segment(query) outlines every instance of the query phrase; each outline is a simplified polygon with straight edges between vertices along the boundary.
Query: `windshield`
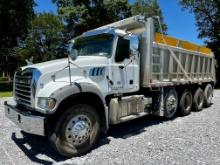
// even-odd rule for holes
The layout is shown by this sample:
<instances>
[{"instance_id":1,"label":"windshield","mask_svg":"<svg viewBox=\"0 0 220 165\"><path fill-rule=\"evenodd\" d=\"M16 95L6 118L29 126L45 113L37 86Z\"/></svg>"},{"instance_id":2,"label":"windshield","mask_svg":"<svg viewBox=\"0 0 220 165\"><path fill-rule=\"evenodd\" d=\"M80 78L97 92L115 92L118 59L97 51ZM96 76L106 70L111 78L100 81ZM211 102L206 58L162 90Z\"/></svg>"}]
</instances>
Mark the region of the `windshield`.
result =
<instances>
[{"instance_id":1,"label":"windshield","mask_svg":"<svg viewBox=\"0 0 220 165\"><path fill-rule=\"evenodd\" d=\"M113 43L114 35L110 34L101 34L99 35L91 36L77 39L72 41L72 46L71 50L72 54L73 52L78 56L101 56L110 57L112 53L112 49Z\"/></svg>"}]
</instances>

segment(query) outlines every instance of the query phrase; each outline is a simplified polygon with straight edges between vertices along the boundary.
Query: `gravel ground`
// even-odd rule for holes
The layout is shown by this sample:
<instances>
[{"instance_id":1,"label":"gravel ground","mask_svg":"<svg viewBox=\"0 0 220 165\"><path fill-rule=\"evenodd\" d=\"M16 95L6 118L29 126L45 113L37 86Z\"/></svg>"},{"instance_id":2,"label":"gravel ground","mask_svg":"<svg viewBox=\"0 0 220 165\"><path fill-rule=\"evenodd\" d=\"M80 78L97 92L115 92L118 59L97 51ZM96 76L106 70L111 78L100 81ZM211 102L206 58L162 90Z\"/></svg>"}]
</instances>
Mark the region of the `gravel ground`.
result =
<instances>
[{"instance_id":1,"label":"gravel ground","mask_svg":"<svg viewBox=\"0 0 220 165\"><path fill-rule=\"evenodd\" d=\"M25 133L19 129L10 121L4 117L3 106L3 100L11 100L10 98L4 99L0 98L0 165L7 164L17 165L32 164L51 164L55 163L64 165L71 164L153 164L157 165L164 164L170 165L174 164L195 165L207 165L205 164L215 165L220 164L220 94L220 90L217 90L214 95L213 105L209 108L207 108L200 112L192 112L191 115L184 117L179 117L170 121L166 121L158 117L146 117L133 121L115 126L110 129L107 135L103 135L95 149L83 156L70 159L63 158L53 151L45 137L36 136Z\"/></svg>"}]
</instances>

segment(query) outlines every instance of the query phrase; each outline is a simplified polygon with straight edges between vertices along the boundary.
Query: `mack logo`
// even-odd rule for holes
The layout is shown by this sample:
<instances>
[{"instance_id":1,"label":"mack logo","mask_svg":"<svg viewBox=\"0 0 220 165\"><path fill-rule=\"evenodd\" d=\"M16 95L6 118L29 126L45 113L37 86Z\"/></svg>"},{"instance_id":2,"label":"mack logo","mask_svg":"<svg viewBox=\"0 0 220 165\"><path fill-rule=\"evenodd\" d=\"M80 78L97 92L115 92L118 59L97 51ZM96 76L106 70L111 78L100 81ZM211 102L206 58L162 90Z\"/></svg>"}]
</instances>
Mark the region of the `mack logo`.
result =
<instances>
[{"instance_id":1,"label":"mack logo","mask_svg":"<svg viewBox=\"0 0 220 165\"><path fill-rule=\"evenodd\" d=\"M105 73L105 67L97 67L90 69L89 76L103 76Z\"/></svg>"}]
</instances>

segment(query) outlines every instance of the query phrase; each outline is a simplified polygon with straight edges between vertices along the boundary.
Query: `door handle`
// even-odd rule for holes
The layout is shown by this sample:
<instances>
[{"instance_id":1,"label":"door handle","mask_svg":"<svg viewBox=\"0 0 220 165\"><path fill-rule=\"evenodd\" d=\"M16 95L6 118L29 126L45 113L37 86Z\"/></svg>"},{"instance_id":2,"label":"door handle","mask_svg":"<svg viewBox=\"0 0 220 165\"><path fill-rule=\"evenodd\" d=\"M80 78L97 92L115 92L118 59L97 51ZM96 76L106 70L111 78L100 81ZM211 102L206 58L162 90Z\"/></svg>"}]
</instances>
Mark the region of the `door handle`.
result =
<instances>
[{"instance_id":1,"label":"door handle","mask_svg":"<svg viewBox=\"0 0 220 165\"><path fill-rule=\"evenodd\" d=\"M111 85L114 85L114 82L108 77L110 76L106 76L107 79Z\"/></svg>"},{"instance_id":2,"label":"door handle","mask_svg":"<svg viewBox=\"0 0 220 165\"><path fill-rule=\"evenodd\" d=\"M124 69L126 67L121 65L119 67L120 69Z\"/></svg>"}]
</instances>

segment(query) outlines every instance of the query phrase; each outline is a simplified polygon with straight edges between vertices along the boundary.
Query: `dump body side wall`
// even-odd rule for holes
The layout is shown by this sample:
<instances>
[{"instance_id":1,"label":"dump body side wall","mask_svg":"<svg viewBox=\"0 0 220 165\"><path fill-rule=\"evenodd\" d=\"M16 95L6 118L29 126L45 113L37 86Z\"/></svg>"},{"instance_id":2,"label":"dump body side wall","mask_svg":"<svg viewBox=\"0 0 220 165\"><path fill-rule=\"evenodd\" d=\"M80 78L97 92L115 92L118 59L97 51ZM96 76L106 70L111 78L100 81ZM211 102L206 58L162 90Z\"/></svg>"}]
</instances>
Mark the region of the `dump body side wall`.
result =
<instances>
[{"instance_id":1,"label":"dump body side wall","mask_svg":"<svg viewBox=\"0 0 220 165\"><path fill-rule=\"evenodd\" d=\"M169 46L169 48L173 51L186 72L186 75L181 69L177 62L173 57L167 45L160 44L153 42L152 54L144 54L151 57L151 62L145 60L143 65L147 65L151 67L150 76L148 70L142 70L142 75L146 77L141 80L146 80L141 82L142 87L146 87L163 86L179 84L198 83L200 84L204 82L215 82L215 60L213 55L204 54L197 52L189 51L181 48ZM143 53L141 57L145 56ZM148 73L148 76L145 74Z\"/></svg>"},{"instance_id":2,"label":"dump body side wall","mask_svg":"<svg viewBox=\"0 0 220 165\"><path fill-rule=\"evenodd\" d=\"M215 61L214 56L211 52L204 53L204 47L198 46L194 44L176 39L157 34L154 30L154 20L149 17L145 23L145 30L140 36L140 56L141 60L140 75L140 87L156 87L176 85L180 85L194 83L201 84L207 82L215 82Z\"/></svg>"}]
</instances>

